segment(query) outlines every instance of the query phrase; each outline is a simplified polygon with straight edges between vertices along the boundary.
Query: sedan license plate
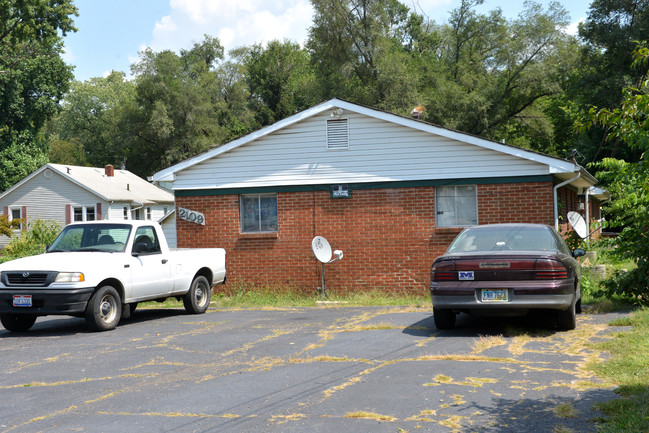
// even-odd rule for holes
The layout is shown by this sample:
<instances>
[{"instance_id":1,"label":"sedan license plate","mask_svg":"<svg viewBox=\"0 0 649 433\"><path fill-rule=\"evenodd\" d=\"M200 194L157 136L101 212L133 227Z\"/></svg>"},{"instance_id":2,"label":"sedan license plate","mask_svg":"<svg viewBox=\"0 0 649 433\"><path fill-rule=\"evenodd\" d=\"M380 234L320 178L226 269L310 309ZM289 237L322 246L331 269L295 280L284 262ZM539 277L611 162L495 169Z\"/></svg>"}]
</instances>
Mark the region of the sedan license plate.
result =
<instances>
[{"instance_id":1,"label":"sedan license plate","mask_svg":"<svg viewBox=\"0 0 649 433\"><path fill-rule=\"evenodd\" d=\"M482 302L508 302L508 289L482 289Z\"/></svg>"},{"instance_id":2,"label":"sedan license plate","mask_svg":"<svg viewBox=\"0 0 649 433\"><path fill-rule=\"evenodd\" d=\"M13 306L16 307L32 307L32 295L14 295L13 298Z\"/></svg>"}]
</instances>

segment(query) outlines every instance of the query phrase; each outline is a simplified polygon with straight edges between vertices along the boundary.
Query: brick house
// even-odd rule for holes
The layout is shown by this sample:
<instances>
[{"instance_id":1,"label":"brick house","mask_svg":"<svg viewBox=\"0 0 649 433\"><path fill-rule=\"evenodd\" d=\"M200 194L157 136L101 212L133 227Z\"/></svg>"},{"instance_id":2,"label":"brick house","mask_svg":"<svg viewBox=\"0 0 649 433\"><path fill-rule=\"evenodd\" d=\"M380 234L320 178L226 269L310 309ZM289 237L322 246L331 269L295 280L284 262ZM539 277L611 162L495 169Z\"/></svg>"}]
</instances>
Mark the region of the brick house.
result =
<instances>
[{"instance_id":1,"label":"brick house","mask_svg":"<svg viewBox=\"0 0 649 433\"><path fill-rule=\"evenodd\" d=\"M326 266L326 290L380 289L424 291L429 283L429 269L433 260L465 226L505 222L527 222L563 226L567 211L578 210L591 220L600 218L600 202L608 197L606 192L594 187L596 180L583 168L568 161L428 124L420 121L333 99L154 174L150 181L172 184L177 208L201 217L200 224L193 218L177 219L178 247L224 247L228 253L228 281L235 284L266 284L315 290L320 284L321 266L310 249L314 235L324 236L334 248L344 250L344 259Z\"/></svg>"}]
</instances>

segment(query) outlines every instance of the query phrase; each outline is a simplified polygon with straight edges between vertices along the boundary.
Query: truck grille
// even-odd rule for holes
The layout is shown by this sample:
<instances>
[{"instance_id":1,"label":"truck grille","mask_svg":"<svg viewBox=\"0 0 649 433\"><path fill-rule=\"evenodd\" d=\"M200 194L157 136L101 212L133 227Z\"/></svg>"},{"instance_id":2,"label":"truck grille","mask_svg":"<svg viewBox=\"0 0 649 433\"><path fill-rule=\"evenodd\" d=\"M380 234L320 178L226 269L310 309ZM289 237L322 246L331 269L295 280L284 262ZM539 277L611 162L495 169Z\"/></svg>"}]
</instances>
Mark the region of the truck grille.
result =
<instances>
[{"instance_id":1,"label":"truck grille","mask_svg":"<svg viewBox=\"0 0 649 433\"><path fill-rule=\"evenodd\" d=\"M57 272L27 271L10 271L8 272L2 272L1 278L4 285L18 287L26 286L35 287L42 287L47 286L53 282L56 276Z\"/></svg>"}]
</instances>

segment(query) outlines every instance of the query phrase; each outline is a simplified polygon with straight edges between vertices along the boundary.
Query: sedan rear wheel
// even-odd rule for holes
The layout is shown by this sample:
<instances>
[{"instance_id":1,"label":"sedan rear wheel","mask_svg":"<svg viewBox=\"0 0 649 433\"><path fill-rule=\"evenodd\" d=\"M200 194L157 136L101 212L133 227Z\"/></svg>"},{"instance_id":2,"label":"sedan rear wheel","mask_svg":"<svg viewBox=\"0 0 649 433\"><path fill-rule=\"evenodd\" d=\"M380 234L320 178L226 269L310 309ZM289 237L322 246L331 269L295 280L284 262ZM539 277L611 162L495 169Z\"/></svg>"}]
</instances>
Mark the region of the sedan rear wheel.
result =
<instances>
[{"instance_id":1,"label":"sedan rear wheel","mask_svg":"<svg viewBox=\"0 0 649 433\"><path fill-rule=\"evenodd\" d=\"M576 301L574 295L572 301L569 307L565 310L561 310L557 311L557 324L559 329L565 331L574 330L576 327Z\"/></svg>"},{"instance_id":2,"label":"sedan rear wheel","mask_svg":"<svg viewBox=\"0 0 649 433\"><path fill-rule=\"evenodd\" d=\"M454 311L447 309L441 309L433 308L433 312L434 320L436 327L441 330L453 329L455 326L456 314Z\"/></svg>"}]
</instances>

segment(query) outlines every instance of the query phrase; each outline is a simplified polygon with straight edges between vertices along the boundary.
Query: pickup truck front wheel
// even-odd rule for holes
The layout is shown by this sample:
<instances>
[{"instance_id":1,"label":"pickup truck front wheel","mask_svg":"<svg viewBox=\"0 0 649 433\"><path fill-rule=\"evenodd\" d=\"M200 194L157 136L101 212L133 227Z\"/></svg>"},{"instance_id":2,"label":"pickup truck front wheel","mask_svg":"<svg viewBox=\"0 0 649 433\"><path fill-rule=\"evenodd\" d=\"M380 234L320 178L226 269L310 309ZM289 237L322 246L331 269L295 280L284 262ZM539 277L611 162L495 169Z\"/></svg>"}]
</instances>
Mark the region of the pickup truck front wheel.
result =
<instances>
[{"instance_id":1,"label":"pickup truck front wheel","mask_svg":"<svg viewBox=\"0 0 649 433\"><path fill-rule=\"evenodd\" d=\"M114 329L117 325L121 317L122 306L120 297L116 290L111 286L106 285L98 288L92 296L87 306L85 316L88 326L97 331L104 331Z\"/></svg>"},{"instance_id":2,"label":"pickup truck front wheel","mask_svg":"<svg viewBox=\"0 0 649 433\"><path fill-rule=\"evenodd\" d=\"M13 332L24 332L30 329L34 324L36 320L36 315L24 314L16 314L8 313L0 315L0 321L6 330Z\"/></svg>"},{"instance_id":3,"label":"pickup truck front wheel","mask_svg":"<svg viewBox=\"0 0 649 433\"><path fill-rule=\"evenodd\" d=\"M211 295L211 289L207 278L198 275L193 281L188 292L183 297L183 303L187 312L191 314L200 314L205 312L209 306Z\"/></svg>"}]
</instances>

